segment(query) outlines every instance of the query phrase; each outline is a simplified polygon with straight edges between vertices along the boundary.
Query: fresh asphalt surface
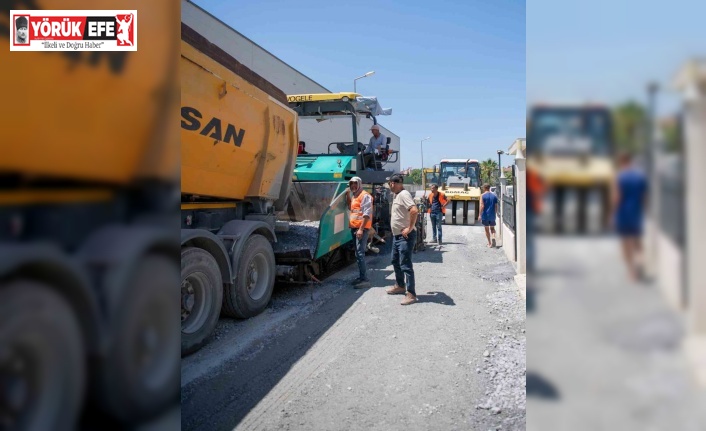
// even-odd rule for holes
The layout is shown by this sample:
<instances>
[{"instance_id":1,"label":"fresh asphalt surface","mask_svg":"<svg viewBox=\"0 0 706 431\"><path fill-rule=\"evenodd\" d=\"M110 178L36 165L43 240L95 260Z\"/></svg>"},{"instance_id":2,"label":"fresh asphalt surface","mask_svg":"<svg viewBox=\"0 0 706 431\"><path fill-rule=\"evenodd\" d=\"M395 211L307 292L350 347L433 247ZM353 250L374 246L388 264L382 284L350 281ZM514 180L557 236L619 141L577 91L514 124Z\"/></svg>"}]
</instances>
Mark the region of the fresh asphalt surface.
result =
<instances>
[{"instance_id":1,"label":"fresh asphalt surface","mask_svg":"<svg viewBox=\"0 0 706 431\"><path fill-rule=\"evenodd\" d=\"M525 429L525 308L513 280L515 272L501 248L487 249L483 228L479 226L444 226L444 245L429 245L426 250L413 255L419 302L406 307L399 304L403 297L387 295L384 290L395 283L388 250L367 257L372 288L356 291L347 283L358 274L355 263L316 286L276 287L273 299L265 313L245 321L222 318L211 342L200 351L182 360L182 429L187 430L345 430L448 430Z\"/></svg>"}]
</instances>

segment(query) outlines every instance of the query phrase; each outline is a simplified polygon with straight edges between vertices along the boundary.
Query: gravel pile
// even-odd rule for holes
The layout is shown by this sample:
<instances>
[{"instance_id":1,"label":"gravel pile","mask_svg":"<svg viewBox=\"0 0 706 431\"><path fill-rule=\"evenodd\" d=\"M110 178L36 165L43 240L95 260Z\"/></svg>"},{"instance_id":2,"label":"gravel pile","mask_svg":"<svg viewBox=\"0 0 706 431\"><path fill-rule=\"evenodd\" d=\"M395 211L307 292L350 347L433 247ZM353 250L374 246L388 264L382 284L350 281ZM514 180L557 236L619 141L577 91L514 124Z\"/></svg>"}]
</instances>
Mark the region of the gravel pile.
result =
<instances>
[{"instance_id":1,"label":"gravel pile","mask_svg":"<svg viewBox=\"0 0 706 431\"><path fill-rule=\"evenodd\" d=\"M525 429L526 389L526 347L524 303L517 298L518 293L515 287L511 285L502 287L488 297L491 314L498 316L496 329L486 337L486 349L475 371L479 374L485 374L489 382L485 395L475 409L484 410L490 415L497 415L505 411L505 418L502 422L497 424L497 429Z\"/></svg>"},{"instance_id":2,"label":"gravel pile","mask_svg":"<svg viewBox=\"0 0 706 431\"><path fill-rule=\"evenodd\" d=\"M318 239L319 221L303 221L301 222L289 222L289 231L277 233L277 243L274 244L274 253L280 253L303 249L309 249L313 257L315 251Z\"/></svg>"}]
</instances>

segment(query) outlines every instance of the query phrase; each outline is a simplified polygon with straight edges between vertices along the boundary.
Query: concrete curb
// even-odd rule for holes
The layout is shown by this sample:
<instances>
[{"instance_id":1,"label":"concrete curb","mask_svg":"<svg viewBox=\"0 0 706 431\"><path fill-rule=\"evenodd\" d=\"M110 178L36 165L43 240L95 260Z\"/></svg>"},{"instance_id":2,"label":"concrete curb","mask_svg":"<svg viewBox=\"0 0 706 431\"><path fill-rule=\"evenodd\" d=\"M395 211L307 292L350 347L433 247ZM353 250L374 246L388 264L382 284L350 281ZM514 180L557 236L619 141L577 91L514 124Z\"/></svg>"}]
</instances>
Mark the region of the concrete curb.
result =
<instances>
[{"instance_id":1,"label":"concrete curb","mask_svg":"<svg viewBox=\"0 0 706 431\"><path fill-rule=\"evenodd\" d=\"M684 345L687 358L696 377L697 382L702 388L706 388L706 336L690 336L685 339Z\"/></svg>"},{"instance_id":2,"label":"concrete curb","mask_svg":"<svg viewBox=\"0 0 706 431\"><path fill-rule=\"evenodd\" d=\"M519 293L523 300L526 300L526 274L518 274L513 277L518 288Z\"/></svg>"}]
</instances>

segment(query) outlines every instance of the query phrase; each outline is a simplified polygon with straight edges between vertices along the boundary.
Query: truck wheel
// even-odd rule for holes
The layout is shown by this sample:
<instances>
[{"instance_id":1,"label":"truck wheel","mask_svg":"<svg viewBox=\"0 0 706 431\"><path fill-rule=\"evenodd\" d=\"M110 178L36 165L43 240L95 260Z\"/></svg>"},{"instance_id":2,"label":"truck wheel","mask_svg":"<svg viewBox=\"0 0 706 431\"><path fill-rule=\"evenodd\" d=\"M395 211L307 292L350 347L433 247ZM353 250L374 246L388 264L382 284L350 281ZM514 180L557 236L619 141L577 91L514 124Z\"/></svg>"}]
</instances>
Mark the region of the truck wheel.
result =
<instances>
[{"instance_id":1,"label":"truck wheel","mask_svg":"<svg viewBox=\"0 0 706 431\"><path fill-rule=\"evenodd\" d=\"M274 253L271 245L265 236L254 234L246 242L239 260L236 281L227 291L224 297L224 313L230 317L247 318L257 315L265 309L270 300L273 291L275 278L275 262Z\"/></svg>"},{"instance_id":2,"label":"truck wheel","mask_svg":"<svg viewBox=\"0 0 706 431\"><path fill-rule=\"evenodd\" d=\"M31 281L17 281L0 287L0 315L3 323L0 327L0 425L2 429L48 430L53 429L76 429L85 391L86 354L80 326L69 304L58 294L45 285Z\"/></svg>"},{"instance_id":3,"label":"truck wheel","mask_svg":"<svg viewBox=\"0 0 706 431\"><path fill-rule=\"evenodd\" d=\"M131 269L121 289L106 283L102 285L104 296L109 302L110 318L109 323L111 330L106 354L101 356L96 365L97 400L101 408L115 418L125 423L134 423L151 418L165 410L169 405L178 403L180 388L180 362L179 358L180 334L176 327L177 303L174 287L178 280L178 267L174 260L157 254L147 254L134 268L118 265L105 274L107 283L113 275ZM107 289L116 289L110 293Z\"/></svg>"},{"instance_id":4,"label":"truck wheel","mask_svg":"<svg viewBox=\"0 0 706 431\"><path fill-rule=\"evenodd\" d=\"M194 247L185 247L181 253L181 349L182 355L192 353L204 345L216 326L220 314L223 295L223 282L219 267L214 257L205 250Z\"/></svg>"}]
</instances>

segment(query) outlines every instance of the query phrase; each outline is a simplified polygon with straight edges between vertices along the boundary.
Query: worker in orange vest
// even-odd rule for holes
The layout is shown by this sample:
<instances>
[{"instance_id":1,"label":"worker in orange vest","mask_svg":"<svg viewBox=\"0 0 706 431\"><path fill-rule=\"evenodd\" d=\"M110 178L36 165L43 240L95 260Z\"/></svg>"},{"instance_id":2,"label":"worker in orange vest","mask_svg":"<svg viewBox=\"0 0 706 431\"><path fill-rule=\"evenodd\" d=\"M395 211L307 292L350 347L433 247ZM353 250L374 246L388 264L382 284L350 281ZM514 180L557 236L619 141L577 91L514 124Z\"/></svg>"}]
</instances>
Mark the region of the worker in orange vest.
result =
<instances>
[{"instance_id":1,"label":"worker in orange vest","mask_svg":"<svg viewBox=\"0 0 706 431\"><path fill-rule=\"evenodd\" d=\"M526 231L527 265L528 271L533 272L535 267L535 249L534 238L536 234L535 220L541 214L542 206L542 201L545 190L545 186L540 174L528 166L526 171L527 189Z\"/></svg>"},{"instance_id":2,"label":"worker in orange vest","mask_svg":"<svg viewBox=\"0 0 706 431\"><path fill-rule=\"evenodd\" d=\"M353 177L349 182L349 193L347 197L350 212L349 225L355 243L356 257L359 270L359 277L352 282L356 289L368 288L371 286L367 275L367 269L365 259L365 254L367 246L369 231L372 226L373 202L372 196L362 188L362 180L358 177Z\"/></svg>"},{"instance_id":3,"label":"worker in orange vest","mask_svg":"<svg viewBox=\"0 0 706 431\"><path fill-rule=\"evenodd\" d=\"M433 235L432 242L436 242L440 246L442 243L442 222L445 212L445 208L448 201L444 193L438 190L437 184L431 184L430 189L431 189L431 193L428 198L428 208L427 213L429 213L432 225L432 231Z\"/></svg>"}]
</instances>

